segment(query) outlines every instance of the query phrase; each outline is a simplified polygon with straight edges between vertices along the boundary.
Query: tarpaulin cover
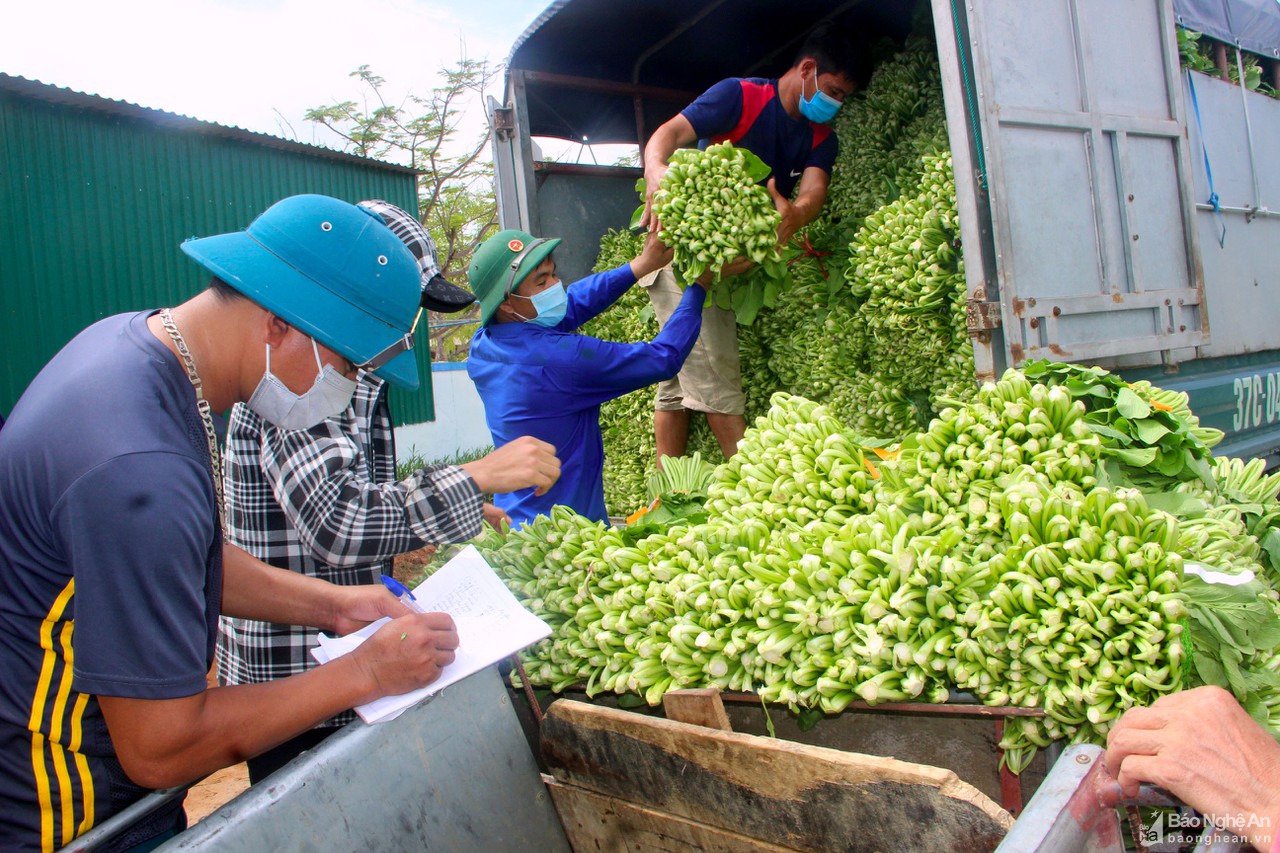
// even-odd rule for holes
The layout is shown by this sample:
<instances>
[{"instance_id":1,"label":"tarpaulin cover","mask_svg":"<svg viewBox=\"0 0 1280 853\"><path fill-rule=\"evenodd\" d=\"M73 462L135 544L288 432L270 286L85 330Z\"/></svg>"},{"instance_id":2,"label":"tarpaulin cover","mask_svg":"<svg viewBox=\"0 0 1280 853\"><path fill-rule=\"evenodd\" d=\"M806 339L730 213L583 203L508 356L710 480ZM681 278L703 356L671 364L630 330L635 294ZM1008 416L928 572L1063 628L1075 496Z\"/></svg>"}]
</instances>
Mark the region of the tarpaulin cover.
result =
<instances>
[{"instance_id":1,"label":"tarpaulin cover","mask_svg":"<svg viewBox=\"0 0 1280 853\"><path fill-rule=\"evenodd\" d=\"M909 31L916 0L642 0L633 3L614 0L559 0L549 6L514 44L507 68L584 77L601 81L661 87L686 94L680 103L646 98L644 122L649 133L713 83L728 76L777 77L789 67L809 30L824 17L839 17L859 37L902 39ZM530 135L600 142L636 142L636 107L630 97L531 83L527 88Z\"/></svg>"},{"instance_id":2,"label":"tarpaulin cover","mask_svg":"<svg viewBox=\"0 0 1280 853\"><path fill-rule=\"evenodd\" d=\"M727 76L778 76L789 67L806 34L817 22L829 17L838 19L864 43L869 55L887 40L901 41L912 29L912 16L920 9L929 22L929 5L910 0L661 0L555 0L513 45L507 68L574 76L607 82L661 87L679 91L670 101L646 96L642 108L645 131L650 132L710 85ZM630 96L577 90L543 82L530 82L526 88L530 134L589 142L636 142L636 104ZM1280 0L1172 0L1177 23L1264 56L1280 56Z\"/></svg>"},{"instance_id":3,"label":"tarpaulin cover","mask_svg":"<svg viewBox=\"0 0 1280 853\"><path fill-rule=\"evenodd\" d=\"M1280 0L1173 0L1176 22L1185 28L1203 33L1224 42L1238 45L1245 50L1273 58L1280 57Z\"/></svg>"}]
</instances>

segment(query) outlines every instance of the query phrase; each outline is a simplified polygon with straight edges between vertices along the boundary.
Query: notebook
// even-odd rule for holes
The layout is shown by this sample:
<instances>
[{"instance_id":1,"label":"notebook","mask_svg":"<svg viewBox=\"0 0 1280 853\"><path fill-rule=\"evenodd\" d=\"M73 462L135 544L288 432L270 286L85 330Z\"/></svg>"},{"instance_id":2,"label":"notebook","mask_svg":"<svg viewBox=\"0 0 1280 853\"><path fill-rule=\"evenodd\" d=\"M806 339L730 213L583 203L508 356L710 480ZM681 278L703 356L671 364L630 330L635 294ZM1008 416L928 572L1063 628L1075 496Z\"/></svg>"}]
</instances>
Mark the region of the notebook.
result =
<instances>
[{"instance_id":1,"label":"notebook","mask_svg":"<svg viewBox=\"0 0 1280 853\"><path fill-rule=\"evenodd\" d=\"M439 678L427 686L405 694L382 697L355 708L357 713L367 724L393 719L412 705L550 635L551 627L523 607L497 576L476 548L468 545L440 569L416 587L414 594L419 604L428 612L449 612L456 624L460 642L455 661L447 666ZM353 633L338 638L319 633L319 644L311 654L322 664L352 651L391 619L385 617Z\"/></svg>"}]
</instances>

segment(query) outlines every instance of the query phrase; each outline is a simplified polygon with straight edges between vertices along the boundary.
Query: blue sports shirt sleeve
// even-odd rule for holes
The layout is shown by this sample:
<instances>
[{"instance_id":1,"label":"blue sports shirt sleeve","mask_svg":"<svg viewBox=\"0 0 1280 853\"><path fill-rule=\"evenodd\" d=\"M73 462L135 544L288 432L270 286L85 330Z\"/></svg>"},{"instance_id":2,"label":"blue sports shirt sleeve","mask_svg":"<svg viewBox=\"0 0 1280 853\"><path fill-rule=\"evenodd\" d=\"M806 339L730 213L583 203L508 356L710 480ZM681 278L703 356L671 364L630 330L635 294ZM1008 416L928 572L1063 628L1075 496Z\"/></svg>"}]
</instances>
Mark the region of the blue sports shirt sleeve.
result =
<instances>
[{"instance_id":1,"label":"blue sports shirt sleeve","mask_svg":"<svg viewBox=\"0 0 1280 853\"><path fill-rule=\"evenodd\" d=\"M833 131L817 146L812 150L805 164L804 168L817 167L830 174L832 172L838 153L838 137Z\"/></svg>"},{"instance_id":2,"label":"blue sports shirt sleeve","mask_svg":"<svg viewBox=\"0 0 1280 853\"><path fill-rule=\"evenodd\" d=\"M731 132L742 117L743 104L741 79L737 78L728 78L713 85L680 112L691 124L699 139L706 139Z\"/></svg>"}]
</instances>

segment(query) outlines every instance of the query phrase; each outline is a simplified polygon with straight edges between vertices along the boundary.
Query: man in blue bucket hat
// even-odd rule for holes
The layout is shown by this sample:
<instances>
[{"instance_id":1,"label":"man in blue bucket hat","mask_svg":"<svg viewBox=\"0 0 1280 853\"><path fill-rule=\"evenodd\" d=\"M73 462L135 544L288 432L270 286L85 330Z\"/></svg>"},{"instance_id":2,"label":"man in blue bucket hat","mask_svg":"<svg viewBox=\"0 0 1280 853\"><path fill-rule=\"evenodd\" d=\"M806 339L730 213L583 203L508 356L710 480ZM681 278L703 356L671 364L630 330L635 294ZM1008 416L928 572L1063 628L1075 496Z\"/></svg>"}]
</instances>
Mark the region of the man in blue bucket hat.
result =
<instances>
[{"instance_id":1,"label":"man in blue bucket hat","mask_svg":"<svg viewBox=\"0 0 1280 853\"><path fill-rule=\"evenodd\" d=\"M0 436L0 794L0 849L26 851L59 848L154 789L179 785L263 751L354 705L430 683L454 657L458 636L447 614L412 614L381 586L338 586L268 566L222 540L220 460L211 414L241 401L270 422L305 428L347 407L361 368L409 390L419 385L412 347L420 296L418 267L408 251L377 215L329 197L304 194L275 203L243 232L190 240L181 248L215 278L210 288L175 308L107 317L80 333L48 363L17 402ZM347 633L385 615L393 619L355 653L293 678L264 684L206 690L220 613ZM99 849L122 850L153 844L182 828L185 819L180 802L160 808ZM515 478L549 487L559 472L555 466L530 458ZM512 472L481 471L499 484Z\"/></svg>"}]
</instances>

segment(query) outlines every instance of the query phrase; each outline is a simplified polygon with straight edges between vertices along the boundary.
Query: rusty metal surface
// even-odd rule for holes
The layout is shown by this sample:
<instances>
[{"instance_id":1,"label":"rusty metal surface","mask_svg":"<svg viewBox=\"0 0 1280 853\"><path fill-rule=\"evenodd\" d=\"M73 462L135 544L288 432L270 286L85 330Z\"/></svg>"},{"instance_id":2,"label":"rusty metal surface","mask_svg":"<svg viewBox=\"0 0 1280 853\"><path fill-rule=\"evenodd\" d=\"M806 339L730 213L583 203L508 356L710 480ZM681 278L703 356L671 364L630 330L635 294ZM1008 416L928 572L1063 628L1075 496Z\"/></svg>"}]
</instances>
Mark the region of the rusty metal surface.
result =
<instances>
[{"instance_id":1,"label":"rusty metal surface","mask_svg":"<svg viewBox=\"0 0 1280 853\"><path fill-rule=\"evenodd\" d=\"M977 299L968 299L965 304L966 314L966 329L971 334L994 329L1000 326L1002 305L998 302L990 302Z\"/></svg>"},{"instance_id":2,"label":"rusty metal surface","mask_svg":"<svg viewBox=\"0 0 1280 853\"><path fill-rule=\"evenodd\" d=\"M1136 798L1126 799L1103 765L1104 749L1091 745L1077 745L1068 747L995 853L1123 853L1128 849L1146 851L1148 841L1157 850L1187 849L1191 842L1183 843L1184 833L1199 837L1194 853L1234 853L1244 848L1244 841L1209 825L1202 834L1199 829L1185 830L1177 826L1166 827L1159 816L1152 822L1139 811L1138 806L1187 808L1163 789L1144 785ZM1126 848L1125 825L1130 828L1132 848ZM1173 841L1164 832L1170 828L1179 840Z\"/></svg>"},{"instance_id":3,"label":"rusty metal surface","mask_svg":"<svg viewBox=\"0 0 1280 853\"><path fill-rule=\"evenodd\" d=\"M1102 806L1095 785L1105 773L1101 759L1103 750L1095 746L1073 746L1066 750L1014 826L997 849L997 853L1073 853L1087 851L1098 853L1124 853L1124 844L1119 818L1114 808Z\"/></svg>"}]
</instances>

